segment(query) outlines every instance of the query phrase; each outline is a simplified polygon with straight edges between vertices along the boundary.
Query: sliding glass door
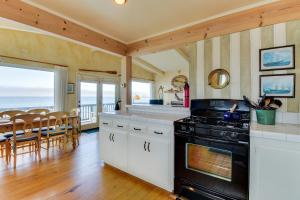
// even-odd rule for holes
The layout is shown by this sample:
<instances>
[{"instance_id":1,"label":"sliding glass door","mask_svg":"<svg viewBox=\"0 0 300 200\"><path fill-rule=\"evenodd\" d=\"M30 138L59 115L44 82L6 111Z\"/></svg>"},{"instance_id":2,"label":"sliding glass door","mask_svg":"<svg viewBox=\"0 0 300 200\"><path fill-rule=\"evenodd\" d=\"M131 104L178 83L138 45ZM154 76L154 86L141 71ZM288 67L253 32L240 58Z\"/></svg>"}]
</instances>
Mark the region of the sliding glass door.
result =
<instances>
[{"instance_id":1,"label":"sliding glass door","mask_svg":"<svg viewBox=\"0 0 300 200\"><path fill-rule=\"evenodd\" d=\"M96 83L90 82L86 82L82 81L81 83L80 81L80 106L81 120L82 126L90 126L90 128L93 128L97 126L97 122L98 102L98 94L97 96L98 84Z\"/></svg>"},{"instance_id":2,"label":"sliding glass door","mask_svg":"<svg viewBox=\"0 0 300 200\"><path fill-rule=\"evenodd\" d=\"M114 84L110 84L104 83L106 84L102 84L102 112L111 112L115 110L116 100L116 85Z\"/></svg>"}]
</instances>

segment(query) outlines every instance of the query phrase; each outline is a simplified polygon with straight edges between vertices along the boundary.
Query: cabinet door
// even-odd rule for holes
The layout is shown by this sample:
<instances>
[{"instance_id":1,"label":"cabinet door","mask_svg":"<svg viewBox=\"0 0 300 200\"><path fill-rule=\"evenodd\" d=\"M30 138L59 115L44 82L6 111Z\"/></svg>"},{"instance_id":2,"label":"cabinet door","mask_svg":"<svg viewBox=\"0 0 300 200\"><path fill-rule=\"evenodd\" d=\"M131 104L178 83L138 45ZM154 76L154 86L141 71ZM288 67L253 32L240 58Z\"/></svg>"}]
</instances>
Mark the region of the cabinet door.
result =
<instances>
[{"instance_id":1,"label":"cabinet door","mask_svg":"<svg viewBox=\"0 0 300 200\"><path fill-rule=\"evenodd\" d=\"M300 200L300 192L299 188L300 182L300 175L299 171L300 167L300 149L298 143L291 143L263 140L258 139L252 145L253 149L252 150L251 160L252 164L250 170L251 170L252 182L250 190L251 190L251 200L296 200Z\"/></svg>"},{"instance_id":2,"label":"cabinet door","mask_svg":"<svg viewBox=\"0 0 300 200\"><path fill-rule=\"evenodd\" d=\"M128 162L128 170L131 174L136 176L142 178L142 179L146 177L147 169L147 164L144 162L147 160L146 143L145 139L143 137L139 136L137 136L129 135L128 140L128 150L127 154Z\"/></svg>"},{"instance_id":3,"label":"cabinet door","mask_svg":"<svg viewBox=\"0 0 300 200\"><path fill-rule=\"evenodd\" d=\"M147 174L147 178L154 184L162 187L166 189L170 183L169 176L170 171L169 170L170 157L169 156L169 144L168 142L164 140L154 139L150 139L149 141L148 139L147 150L147 158L146 163L147 169L144 170Z\"/></svg>"},{"instance_id":4,"label":"cabinet door","mask_svg":"<svg viewBox=\"0 0 300 200\"><path fill-rule=\"evenodd\" d=\"M114 131L112 138L113 142L113 162L114 166L125 171L127 171L127 136L126 132L120 131Z\"/></svg>"},{"instance_id":5,"label":"cabinet door","mask_svg":"<svg viewBox=\"0 0 300 200\"><path fill-rule=\"evenodd\" d=\"M112 150L113 152L113 146L112 148L113 142L112 144L111 138L112 132L109 132L111 131L105 129L101 129L100 134L100 155L102 160L107 163L111 163L113 160L113 155Z\"/></svg>"},{"instance_id":6,"label":"cabinet door","mask_svg":"<svg viewBox=\"0 0 300 200\"><path fill-rule=\"evenodd\" d=\"M146 139L140 136L134 136L130 135L128 139L128 168L130 173L147 181L151 182L151 183L169 190L169 160L170 162L169 155L169 143L165 141L153 139Z\"/></svg>"}]
</instances>

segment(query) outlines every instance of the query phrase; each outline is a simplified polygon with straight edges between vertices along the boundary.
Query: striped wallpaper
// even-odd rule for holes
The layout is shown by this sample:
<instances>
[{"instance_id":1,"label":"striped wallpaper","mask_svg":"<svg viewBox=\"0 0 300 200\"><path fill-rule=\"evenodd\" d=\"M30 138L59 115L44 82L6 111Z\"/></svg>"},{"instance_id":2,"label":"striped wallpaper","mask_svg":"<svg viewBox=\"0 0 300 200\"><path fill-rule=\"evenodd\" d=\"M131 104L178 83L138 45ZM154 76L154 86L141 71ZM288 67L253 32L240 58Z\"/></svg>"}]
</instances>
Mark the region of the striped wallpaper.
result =
<instances>
[{"instance_id":1,"label":"striped wallpaper","mask_svg":"<svg viewBox=\"0 0 300 200\"><path fill-rule=\"evenodd\" d=\"M197 76L204 74L201 79L197 78L197 98L228 98L241 99L244 94L254 100L256 100L259 96L259 74L266 74L296 73L296 99L281 99L283 102L282 112L299 112L300 96L300 20L299 20L278 24L223 36L213 38L198 42L197 46L198 50L197 57ZM296 44L296 70L282 70L267 72L259 72L259 49L277 46ZM208 76L211 71L217 68L222 68L227 70L230 74L231 78L229 87L219 90L211 88L208 84Z\"/></svg>"}]
</instances>

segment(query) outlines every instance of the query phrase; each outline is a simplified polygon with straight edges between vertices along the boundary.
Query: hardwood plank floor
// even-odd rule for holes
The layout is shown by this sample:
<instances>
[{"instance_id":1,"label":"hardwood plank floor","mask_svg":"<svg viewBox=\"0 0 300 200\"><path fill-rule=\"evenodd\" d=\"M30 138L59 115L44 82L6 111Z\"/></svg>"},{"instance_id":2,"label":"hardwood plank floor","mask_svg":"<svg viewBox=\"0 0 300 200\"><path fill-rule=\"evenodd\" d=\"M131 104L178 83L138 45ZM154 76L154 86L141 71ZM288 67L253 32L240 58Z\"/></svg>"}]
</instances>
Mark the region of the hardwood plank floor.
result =
<instances>
[{"instance_id":1,"label":"hardwood plank floor","mask_svg":"<svg viewBox=\"0 0 300 200\"><path fill-rule=\"evenodd\" d=\"M57 147L51 149L47 159L46 149L42 149L42 162L38 163L34 155L25 154L23 155L18 155L17 162L17 167L15 171L12 165L6 166L4 157L0 159L0 199L7 200L15 200L24 199L33 200L56 199L71 200L75 199L94 200L92 199L103 200L165 200L172 199L169 193L161 189L147 183L127 174L102 163L99 158L97 134L92 134L86 135L85 133L81 138L81 143L79 147L73 151L70 146L68 152L65 153Z\"/></svg>"}]
</instances>

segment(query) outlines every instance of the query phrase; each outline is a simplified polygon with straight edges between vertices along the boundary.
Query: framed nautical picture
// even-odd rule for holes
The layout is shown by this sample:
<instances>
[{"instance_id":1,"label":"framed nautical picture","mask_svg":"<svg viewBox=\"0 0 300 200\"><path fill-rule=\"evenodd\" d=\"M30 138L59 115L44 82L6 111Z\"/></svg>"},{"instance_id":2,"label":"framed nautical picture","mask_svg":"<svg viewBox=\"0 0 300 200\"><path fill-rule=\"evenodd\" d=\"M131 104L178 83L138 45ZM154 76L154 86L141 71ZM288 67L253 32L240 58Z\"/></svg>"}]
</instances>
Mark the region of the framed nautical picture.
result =
<instances>
[{"instance_id":1,"label":"framed nautical picture","mask_svg":"<svg viewBox=\"0 0 300 200\"><path fill-rule=\"evenodd\" d=\"M259 53L260 59L260 71L280 70L291 69L295 69L295 45L288 45L290 46L273 47L275 48L260 49Z\"/></svg>"},{"instance_id":2,"label":"framed nautical picture","mask_svg":"<svg viewBox=\"0 0 300 200\"><path fill-rule=\"evenodd\" d=\"M67 94L74 94L75 92L75 84L73 83L68 83L67 88Z\"/></svg>"},{"instance_id":3,"label":"framed nautical picture","mask_svg":"<svg viewBox=\"0 0 300 200\"><path fill-rule=\"evenodd\" d=\"M262 96L266 93L266 96L274 97L289 98L295 98L295 74L274 74L272 75L261 75L260 78L260 96Z\"/></svg>"}]
</instances>

